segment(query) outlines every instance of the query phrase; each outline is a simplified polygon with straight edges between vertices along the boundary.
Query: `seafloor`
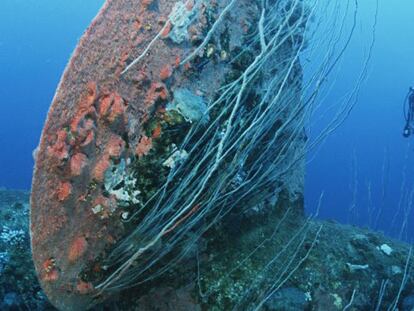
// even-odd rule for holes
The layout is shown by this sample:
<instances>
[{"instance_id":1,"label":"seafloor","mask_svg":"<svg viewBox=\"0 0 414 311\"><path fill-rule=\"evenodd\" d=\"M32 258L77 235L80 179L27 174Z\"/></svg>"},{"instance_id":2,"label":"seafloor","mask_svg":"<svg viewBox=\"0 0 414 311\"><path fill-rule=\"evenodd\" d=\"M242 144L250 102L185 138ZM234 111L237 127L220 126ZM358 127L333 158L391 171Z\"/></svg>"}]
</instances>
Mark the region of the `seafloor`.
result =
<instances>
[{"instance_id":1,"label":"seafloor","mask_svg":"<svg viewBox=\"0 0 414 311\"><path fill-rule=\"evenodd\" d=\"M261 301L252 300L264 288L271 288L272 283L283 284L269 298L260 310L377 310L386 310L393 307L408 311L414 308L414 285L406 266L409 246L372 231L330 222L310 220L293 213L282 218L283 206L278 206L270 217L251 216L247 219L231 219L220 232L215 232L216 239L204 239L200 258L191 254L176 269L163 278L162 282L151 284L151 288L131 289L115 297L104 306L98 306L98 310L250 310ZM0 189L0 310L54 310L43 293L37 281L32 262L28 229L29 192ZM302 243L294 243L293 234L297 234ZM234 270L229 271L229 262L234 263ZM278 282L281 277L285 282Z\"/></svg>"}]
</instances>

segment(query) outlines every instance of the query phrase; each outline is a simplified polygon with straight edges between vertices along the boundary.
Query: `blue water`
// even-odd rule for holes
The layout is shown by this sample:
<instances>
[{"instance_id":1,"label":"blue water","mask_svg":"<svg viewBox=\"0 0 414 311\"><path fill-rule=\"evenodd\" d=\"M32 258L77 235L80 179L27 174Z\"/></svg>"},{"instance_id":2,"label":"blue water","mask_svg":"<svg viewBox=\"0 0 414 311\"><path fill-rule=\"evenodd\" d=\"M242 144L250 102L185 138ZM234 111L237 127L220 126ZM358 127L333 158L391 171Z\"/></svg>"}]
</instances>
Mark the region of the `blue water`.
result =
<instances>
[{"instance_id":1,"label":"blue water","mask_svg":"<svg viewBox=\"0 0 414 311\"><path fill-rule=\"evenodd\" d=\"M65 1L43 0L0 0L0 7L0 147L0 187L30 189L33 166L32 150L36 148L49 106L63 71L70 56L80 37L98 11L104 0L75 0Z\"/></svg>"},{"instance_id":2,"label":"blue water","mask_svg":"<svg viewBox=\"0 0 414 311\"><path fill-rule=\"evenodd\" d=\"M408 183L404 190L413 190L414 162L414 136L407 140L401 136L404 123L402 108L409 86L414 86L414 68L413 64L414 46L414 37L410 32L414 27L414 20L411 15L414 10L414 2L410 0L379 1L379 10L374 49L370 63L368 77L361 89L358 103L347 120L321 147L314 160L307 165L306 190L306 201L308 210L313 210L319 199L320 192L325 192L320 215L325 218L333 218L343 222L352 222L377 228L391 234L399 236L399 225L395 225L391 229L391 222L397 212L401 193L401 184L406 174ZM356 31L337 74L337 80L326 101L329 104L335 103L355 82L367 53L372 37L376 1L360 1L358 22ZM359 217L353 217L349 211L353 198L355 178L355 171L351 168L356 161L356 171L358 187L356 195L356 211ZM368 212L369 206L381 215L378 221L372 220ZM409 240L414 239L414 229L412 225L402 237ZM414 213L410 213L409 218L408 228L414 219ZM369 200L369 183L371 187L371 200ZM401 224L402 217L398 217L398 224ZM409 208L408 204L402 204L404 208Z\"/></svg>"},{"instance_id":3,"label":"blue water","mask_svg":"<svg viewBox=\"0 0 414 311\"><path fill-rule=\"evenodd\" d=\"M318 150L316 154L312 153L306 171L306 204L308 211L313 212L321 194L325 192L320 217L372 226L398 237L403 217L398 216L393 228L390 221L397 213L401 194L402 182L407 175L407 190L413 189L414 144L408 145L412 139L404 139L401 134L403 125L402 108L403 100L410 85L414 85L414 37L411 32L414 28L414 0L396 0L392 1L381 1L376 32L376 43L370 64L369 75L361 90L357 105L348 119ZM0 4L0 72L0 186L26 189L30 187L33 164L32 151L37 145L44 121L62 72L78 40L104 1L100 0L76 0L66 1L44 0L2 0ZM371 29L375 8L375 0L360 2L358 23L354 37L337 72L337 79L326 101L332 105L354 84L366 55L372 35ZM414 236L414 230L408 227L402 237L411 241ZM321 121L314 119L320 129L329 118L329 114ZM354 198L356 202L355 209L349 211ZM408 216L413 220L413 212Z\"/></svg>"}]
</instances>

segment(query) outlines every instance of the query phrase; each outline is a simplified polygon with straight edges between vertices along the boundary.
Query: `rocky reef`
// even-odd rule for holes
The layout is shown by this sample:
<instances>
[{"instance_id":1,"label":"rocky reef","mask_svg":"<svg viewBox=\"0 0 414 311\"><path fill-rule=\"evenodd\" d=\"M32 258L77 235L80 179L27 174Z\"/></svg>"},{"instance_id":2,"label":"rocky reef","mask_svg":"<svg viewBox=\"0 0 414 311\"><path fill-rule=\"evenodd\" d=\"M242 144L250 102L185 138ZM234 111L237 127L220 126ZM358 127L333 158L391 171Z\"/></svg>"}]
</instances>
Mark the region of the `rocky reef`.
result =
<instances>
[{"instance_id":1,"label":"rocky reef","mask_svg":"<svg viewBox=\"0 0 414 311\"><path fill-rule=\"evenodd\" d=\"M29 223L29 192L7 190L0 187L0 310L55 310L48 301L41 288L38 282L31 256L30 246Z\"/></svg>"},{"instance_id":2,"label":"rocky reef","mask_svg":"<svg viewBox=\"0 0 414 311\"><path fill-rule=\"evenodd\" d=\"M96 306L93 310L254 310L259 305L264 293L269 296L259 310L345 310L382 310L395 309L409 311L414 307L414 284L411 266L413 258L409 258L409 245L390 239L381 234L365 229L308 219L281 203L267 219L259 215L239 218L233 215L209 237L203 238L198 248L164 277L145 287L140 286L131 288L114 296L103 305ZM29 201L27 192L2 190L0 192L0 251L1 255L0 300L1 310L55 310L41 290L31 259L28 223Z\"/></svg>"}]
</instances>

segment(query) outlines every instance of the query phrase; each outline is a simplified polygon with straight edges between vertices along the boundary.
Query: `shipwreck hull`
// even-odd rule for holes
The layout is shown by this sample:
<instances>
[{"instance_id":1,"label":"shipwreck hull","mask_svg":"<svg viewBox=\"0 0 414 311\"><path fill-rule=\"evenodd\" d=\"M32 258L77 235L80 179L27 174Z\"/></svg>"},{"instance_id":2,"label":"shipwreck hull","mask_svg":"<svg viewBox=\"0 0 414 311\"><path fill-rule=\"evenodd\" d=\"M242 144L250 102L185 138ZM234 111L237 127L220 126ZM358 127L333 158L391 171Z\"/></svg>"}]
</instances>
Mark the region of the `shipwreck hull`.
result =
<instances>
[{"instance_id":1,"label":"shipwreck hull","mask_svg":"<svg viewBox=\"0 0 414 311\"><path fill-rule=\"evenodd\" d=\"M31 232L33 257L41 284L49 298L59 309L78 310L86 308L100 300L96 295L93 284L84 278L81 273L124 235L124 226L121 220L125 210L119 207L116 196L104 194L102 185L105 181L105 175L113 163L144 155L150 147L151 141L161 135L160 129L155 129L150 137L143 133L142 124L172 99L173 89L185 88L208 100L220 85L229 69L225 53L231 52L224 47L219 47L222 60L206 63L195 81L191 64L180 64L181 60L193 49L194 42L198 42L207 26L207 15L217 16L224 4L216 4L213 8L197 7L191 2L187 3L183 13L195 18L194 26L186 25L181 34L176 31L175 35L186 37L183 41L178 37L171 38L173 25L167 20L174 8L174 1L108 0L81 39L65 71L54 98L43 132L37 157L32 189ZM227 49L235 47L246 28L247 12L254 10L247 2L237 8L241 16L228 16L241 26L233 29ZM145 53L145 60L138 63L125 73L125 68L142 53ZM162 30L160 38L150 49L146 49ZM103 269L96 265L95 270Z\"/></svg>"},{"instance_id":2,"label":"shipwreck hull","mask_svg":"<svg viewBox=\"0 0 414 311\"><path fill-rule=\"evenodd\" d=\"M31 238L33 258L40 283L51 302L60 310L77 310L86 309L104 300L112 291L105 291L107 286L97 286L110 273L104 263L105 259L131 231L130 216L144 207L162 185L171 171L189 156L187 152L178 148L194 124L201 124L207 128L216 113L207 106L221 95L219 89L237 79L260 52L260 45L252 45L247 56L243 55L248 39L254 37L261 14L260 1L213 1L207 4L202 1L172 1L108 0L81 39L63 75L48 115L37 154L31 200ZM288 40L282 51L265 60L260 78L251 79L250 93L242 96L247 103L245 112L268 95L260 94L279 71L282 62L297 52ZM245 200L244 204L258 205L263 200L282 191L299 194L303 192L303 161L299 156L288 165L294 168L285 179L260 191L255 200ZM284 106L279 114L284 115L300 104L301 67L294 57L286 77L291 76ZM263 133L263 141L270 141L274 132L284 140L294 136L294 150L301 154L305 140L292 125L285 128L286 136L278 134L284 126L280 118ZM160 239L173 234L194 216L207 211L207 203L201 202L194 205L158 234ZM257 165L254 160L271 149L258 142L258 146L246 161L255 179L268 159ZM234 175L232 184L240 181L248 173ZM296 154L283 151L285 158L295 158ZM281 147L274 147L274 151L282 154ZM219 174L215 171L210 174L218 180ZM226 171L224 164L217 171ZM199 225L195 220L191 225ZM301 113L299 108L294 115Z\"/></svg>"}]
</instances>

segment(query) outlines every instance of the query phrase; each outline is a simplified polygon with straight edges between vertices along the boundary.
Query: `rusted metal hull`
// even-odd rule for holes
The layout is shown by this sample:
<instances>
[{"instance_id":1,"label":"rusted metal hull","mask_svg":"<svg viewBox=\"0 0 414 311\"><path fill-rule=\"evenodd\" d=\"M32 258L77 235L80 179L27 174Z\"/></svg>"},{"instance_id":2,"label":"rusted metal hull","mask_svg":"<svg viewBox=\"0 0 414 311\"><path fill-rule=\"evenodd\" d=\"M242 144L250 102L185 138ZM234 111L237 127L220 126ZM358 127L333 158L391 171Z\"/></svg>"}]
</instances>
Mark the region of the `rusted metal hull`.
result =
<instances>
[{"instance_id":1,"label":"rusted metal hull","mask_svg":"<svg viewBox=\"0 0 414 311\"><path fill-rule=\"evenodd\" d=\"M170 99L173 88L186 87L195 93L201 92L206 99L211 99L215 91L221 84L228 69L225 59L196 69L206 72L195 80L189 73L193 70L190 65L180 66L180 62L192 49L207 24L204 14L207 8L201 7L196 13L196 22L189 31L189 38L183 43L175 43L168 37L172 27L166 23L173 8L174 1L108 0L81 39L65 71L56 93L43 131L35 166L31 202L31 233L33 257L41 285L52 303L61 310L79 310L86 309L105 298L95 290L93 280L83 275L84 271L102 271L98 258L119 241L126 232L121 219L124 211L119 207L115 198L104 193L102 185L111 164L142 156L151 148L151 141L160 136L160 129L156 128L151 135L144 134L140 125L151 117L151 111L163 108ZM127 72L123 73L127 65L142 54L159 33L160 39L146 52L145 60L138 63ZM232 35L239 38L243 27L242 15L233 22L241 24ZM190 1L185 5L189 11L193 10L194 3ZM218 13L225 4L215 4Z\"/></svg>"}]
</instances>

